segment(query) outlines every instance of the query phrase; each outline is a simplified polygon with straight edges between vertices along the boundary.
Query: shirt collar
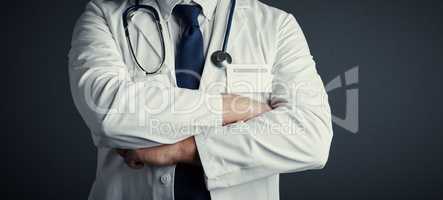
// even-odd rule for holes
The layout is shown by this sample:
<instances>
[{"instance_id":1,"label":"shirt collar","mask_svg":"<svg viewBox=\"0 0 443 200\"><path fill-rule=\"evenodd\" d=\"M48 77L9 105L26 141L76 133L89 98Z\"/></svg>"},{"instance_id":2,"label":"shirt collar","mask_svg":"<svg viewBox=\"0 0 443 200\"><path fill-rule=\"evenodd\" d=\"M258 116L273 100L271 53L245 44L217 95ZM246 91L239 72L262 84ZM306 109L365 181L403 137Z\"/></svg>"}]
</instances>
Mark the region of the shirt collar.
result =
<instances>
[{"instance_id":1,"label":"shirt collar","mask_svg":"<svg viewBox=\"0 0 443 200\"><path fill-rule=\"evenodd\" d=\"M202 12L205 17L211 20L213 16L218 2L220 0L157 0L160 10L161 13L164 18L164 19L168 20L170 16L172 13L173 8L177 5L181 3L190 3L192 2L202 7Z\"/></svg>"}]
</instances>

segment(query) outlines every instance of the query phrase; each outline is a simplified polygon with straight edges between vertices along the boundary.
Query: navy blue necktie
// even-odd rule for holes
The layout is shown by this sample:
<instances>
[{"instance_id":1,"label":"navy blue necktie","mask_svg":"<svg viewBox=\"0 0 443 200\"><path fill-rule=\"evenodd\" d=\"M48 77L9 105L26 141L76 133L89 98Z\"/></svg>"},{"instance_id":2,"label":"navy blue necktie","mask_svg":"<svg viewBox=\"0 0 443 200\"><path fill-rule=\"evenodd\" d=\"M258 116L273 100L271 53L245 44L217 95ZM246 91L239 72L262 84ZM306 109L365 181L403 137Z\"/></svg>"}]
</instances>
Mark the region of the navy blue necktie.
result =
<instances>
[{"instance_id":1,"label":"navy blue necktie","mask_svg":"<svg viewBox=\"0 0 443 200\"><path fill-rule=\"evenodd\" d=\"M176 62L175 64L177 85L182 88L195 89L199 88L201 74L202 74L204 64L203 43L203 38L200 29L198 21L198 17L201 11L201 7L194 5L177 5L174 9L174 15L180 19L182 26L184 26L184 30L181 36L180 40L176 49Z\"/></svg>"},{"instance_id":2,"label":"navy blue necktie","mask_svg":"<svg viewBox=\"0 0 443 200\"><path fill-rule=\"evenodd\" d=\"M198 17L201 11L200 6L188 5L177 5L174 9L174 16L180 19L182 26L184 26L184 30L182 34L176 50L176 64L175 68L176 72L176 78L178 87L192 89L199 89L200 79L204 65L203 40L198 21ZM174 181L174 194L175 200L210 200L210 194L205 185L203 169L201 166L197 166L179 163L176 167Z\"/></svg>"}]
</instances>

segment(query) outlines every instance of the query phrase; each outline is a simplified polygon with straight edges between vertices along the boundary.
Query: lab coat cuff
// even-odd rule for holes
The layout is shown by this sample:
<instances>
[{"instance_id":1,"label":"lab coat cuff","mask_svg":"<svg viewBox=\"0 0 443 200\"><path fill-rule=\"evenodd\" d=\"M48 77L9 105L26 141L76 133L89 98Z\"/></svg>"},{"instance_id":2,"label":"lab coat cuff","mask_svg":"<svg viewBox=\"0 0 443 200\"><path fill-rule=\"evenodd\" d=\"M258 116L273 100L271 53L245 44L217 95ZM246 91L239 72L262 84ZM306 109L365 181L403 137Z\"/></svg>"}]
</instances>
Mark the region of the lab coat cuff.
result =
<instances>
[{"instance_id":1,"label":"lab coat cuff","mask_svg":"<svg viewBox=\"0 0 443 200\"><path fill-rule=\"evenodd\" d=\"M206 185L209 190L216 187L219 187L226 184L220 179L219 179L222 175L226 174L232 171L236 171L238 169L232 169L225 165L223 159L219 156L216 155L222 152L215 152L211 146L215 146L214 142L214 138L223 137L227 136L222 134L226 133L226 127L212 127L206 129L200 134L194 136L201 163L203 167L205 175L205 179Z\"/></svg>"},{"instance_id":2,"label":"lab coat cuff","mask_svg":"<svg viewBox=\"0 0 443 200\"><path fill-rule=\"evenodd\" d=\"M209 150L206 143L208 135L208 133L206 132L201 132L203 133L194 136L195 142L199 156L199 157L205 173L205 178L206 180L208 176L212 176L213 172L217 169L216 168L212 162L213 158L209 153L208 150Z\"/></svg>"},{"instance_id":3,"label":"lab coat cuff","mask_svg":"<svg viewBox=\"0 0 443 200\"><path fill-rule=\"evenodd\" d=\"M219 174L222 169L217 163L216 158L210 151L210 149L208 145L211 145L208 138L212 133L214 128L209 128L212 130L206 130L200 134L194 136L199 156L203 169L204 169L206 185L208 180L209 179L213 179Z\"/></svg>"},{"instance_id":4,"label":"lab coat cuff","mask_svg":"<svg viewBox=\"0 0 443 200\"><path fill-rule=\"evenodd\" d=\"M227 187L234 185L237 182L241 182L242 175L252 175L247 173L245 174L242 173L242 170L229 169L223 164L224 162L218 158L211 152L210 148L211 143L209 138L212 132L204 133L194 136L195 138L196 144L205 175L205 182L207 189L211 191L215 189Z\"/></svg>"}]
</instances>

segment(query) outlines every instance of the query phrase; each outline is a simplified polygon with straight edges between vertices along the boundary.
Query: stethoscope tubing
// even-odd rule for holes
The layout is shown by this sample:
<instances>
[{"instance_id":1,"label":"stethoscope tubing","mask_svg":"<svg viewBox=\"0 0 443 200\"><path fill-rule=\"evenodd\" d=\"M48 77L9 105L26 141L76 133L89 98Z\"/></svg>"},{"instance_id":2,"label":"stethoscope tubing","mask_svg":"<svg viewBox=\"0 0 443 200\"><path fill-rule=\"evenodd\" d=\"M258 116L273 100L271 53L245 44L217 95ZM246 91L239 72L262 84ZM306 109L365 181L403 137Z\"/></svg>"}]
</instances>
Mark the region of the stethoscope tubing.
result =
<instances>
[{"instance_id":1,"label":"stethoscope tubing","mask_svg":"<svg viewBox=\"0 0 443 200\"><path fill-rule=\"evenodd\" d=\"M227 25L225 32L224 40L223 43L222 48L222 52L228 52L226 51L230 35L232 23L235 9L236 4L236 0L231 0L231 7L229 13Z\"/></svg>"},{"instance_id":2,"label":"stethoscope tubing","mask_svg":"<svg viewBox=\"0 0 443 200\"><path fill-rule=\"evenodd\" d=\"M139 5L137 0L136 4L127 8L124 12L122 16L125 35L130 51L131 54L136 64L146 75L150 75L158 73L161 69L165 62L166 58L165 47L165 43L164 39L163 32L160 20L160 17L154 8L150 6L146 5ZM128 16L140 9L143 9L147 11L154 19L158 33L160 34L160 38L162 47L162 60L159 66L153 71L148 71L143 68L139 62L136 55L132 45L132 43L129 32L128 25Z\"/></svg>"},{"instance_id":3,"label":"stethoscope tubing","mask_svg":"<svg viewBox=\"0 0 443 200\"><path fill-rule=\"evenodd\" d=\"M146 75L150 75L158 73L162 68L165 62L166 58L165 39L164 41L163 31L159 15L155 8L151 6L147 5L141 5L139 0L135 0L135 4L127 8L123 13L122 17L124 30L127 42L132 56L136 64ZM161 63L155 70L150 72L144 69L139 62L136 55L131 42L128 26L128 17L139 9L143 9L147 11L153 17L156 24L158 33L160 34L160 38L162 47L162 59ZM217 67L222 68L226 67L226 64L230 64L232 62L232 58L227 51L227 47L229 40L233 18L235 10L236 0L231 0L231 4L229 12L228 20L225 32L222 46L221 50L214 52L211 56L211 60Z\"/></svg>"}]
</instances>

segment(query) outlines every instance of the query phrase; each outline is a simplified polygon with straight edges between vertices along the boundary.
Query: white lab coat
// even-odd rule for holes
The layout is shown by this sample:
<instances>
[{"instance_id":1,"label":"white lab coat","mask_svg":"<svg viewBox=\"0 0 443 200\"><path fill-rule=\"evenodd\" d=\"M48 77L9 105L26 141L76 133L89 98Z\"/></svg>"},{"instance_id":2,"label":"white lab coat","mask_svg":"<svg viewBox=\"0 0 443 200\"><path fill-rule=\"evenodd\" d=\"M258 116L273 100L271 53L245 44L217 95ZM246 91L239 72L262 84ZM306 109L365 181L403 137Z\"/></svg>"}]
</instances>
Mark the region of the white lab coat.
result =
<instances>
[{"instance_id":1,"label":"white lab coat","mask_svg":"<svg viewBox=\"0 0 443 200\"><path fill-rule=\"evenodd\" d=\"M267 66L273 75L272 93L256 92L252 91L238 94L269 103L276 109L248 121L221 126L221 93L226 92L226 72L213 65L207 56L199 90L177 89L175 82L173 43L167 28L163 30L166 46L166 62L161 73L154 76L146 76L136 67L129 51L122 24L122 12L134 2L123 0L94 0L87 5L86 10L79 19L73 33L72 47L69 53L69 71L72 94L77 108L91 131L93 140L98 150L97 175L88 199L102 200L173 199L174 167L147 166L139 170L130 169L112 149L117 148L135 149L180 141L190 136L195 136L197 146L206 177L206 183L213 200L239 199L272 200L279 199L279 174L322 168L327 161L332 137L331 115L326 93L301 29L292 15L254 0L238 0L233 21L228 48L235 64L242 64ZM141 13L132 16L136 31L132 31L136 54L144 66L155 66L159 61L162 52L154 24ZM229 0L220 0L217 8L208 55L221 48L226 25ZM144 0L140 2L159 8L154 0ZM192 112L179 112L188 107L193 107ZM168 27L164 18L162 27Z\"/></svg>"}]
</instances>

